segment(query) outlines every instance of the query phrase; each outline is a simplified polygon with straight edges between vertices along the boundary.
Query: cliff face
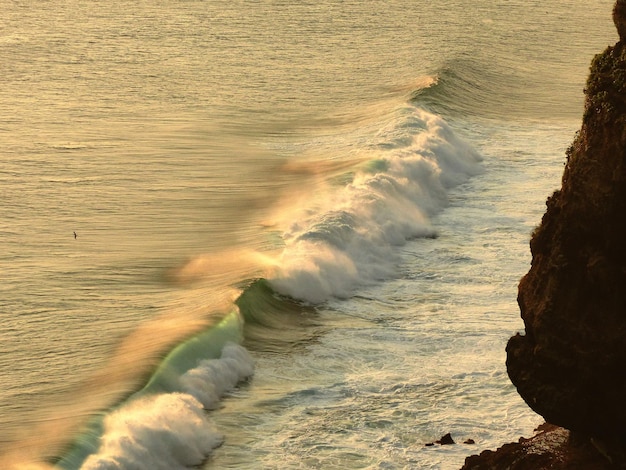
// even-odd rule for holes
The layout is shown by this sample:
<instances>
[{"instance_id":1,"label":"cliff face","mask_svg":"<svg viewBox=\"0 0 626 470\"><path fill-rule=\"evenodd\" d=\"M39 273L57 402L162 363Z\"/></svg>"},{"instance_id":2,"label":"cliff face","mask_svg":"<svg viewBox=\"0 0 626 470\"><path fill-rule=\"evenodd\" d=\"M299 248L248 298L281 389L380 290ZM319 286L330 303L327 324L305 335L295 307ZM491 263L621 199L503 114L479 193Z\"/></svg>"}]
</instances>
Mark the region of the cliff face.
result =
<instances>
[{"instance_id":1,"label":"cliff face","mask_svg":"<svg viewBox=\"0 0 626 470\"><path fill-rule=\"evenodd\" d=\"M626 445L626 42L623 38L619 42L594 58L585 91L586 101L582 127L567 154L568 158L562 181L562 188L548 199L546 213L531 238L532 266L520 282L518 300L526 334L513 336L507 346L507 369L511 380L529 406L548 421L608 445L612 453L620 453ZM626 2L619 0L614 11L615 22L620 33L626 7Z\"/></svg>"}]
</instances>

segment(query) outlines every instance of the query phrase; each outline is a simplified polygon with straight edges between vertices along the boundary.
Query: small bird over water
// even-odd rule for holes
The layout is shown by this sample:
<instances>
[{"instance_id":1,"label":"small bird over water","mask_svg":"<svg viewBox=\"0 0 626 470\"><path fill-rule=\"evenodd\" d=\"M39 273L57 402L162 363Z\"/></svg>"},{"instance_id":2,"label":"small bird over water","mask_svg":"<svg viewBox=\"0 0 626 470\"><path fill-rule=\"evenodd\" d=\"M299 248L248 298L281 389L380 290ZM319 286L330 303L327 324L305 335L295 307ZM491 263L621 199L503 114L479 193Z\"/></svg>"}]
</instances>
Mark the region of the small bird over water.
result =
<instances>
[{"instance_id":1,"label":"small bird over water","mask_svg":"<svg viewBox=\"0 0 626 470\"><path fill-rule=\"evenodd\" d=\"M77 235L75 231L73 233L75 240L77 237Z\"/></svg>"}]
</instances>

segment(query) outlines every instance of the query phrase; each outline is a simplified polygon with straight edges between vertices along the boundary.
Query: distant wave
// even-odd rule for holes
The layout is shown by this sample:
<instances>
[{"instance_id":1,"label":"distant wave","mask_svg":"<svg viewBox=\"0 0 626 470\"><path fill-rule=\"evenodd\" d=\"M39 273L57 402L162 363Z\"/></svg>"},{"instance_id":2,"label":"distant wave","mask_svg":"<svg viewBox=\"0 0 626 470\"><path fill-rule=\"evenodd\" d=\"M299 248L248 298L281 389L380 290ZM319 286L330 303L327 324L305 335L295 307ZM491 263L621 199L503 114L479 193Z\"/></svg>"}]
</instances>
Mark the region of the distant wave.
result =
<instances>
[{"instance_id":1,"label":"distant wave","mask_svg":"<svg viewBox=\"0 0 626 470\"><path fill-rule=\"evenodd\" d=\"M437 113L450 118L475 116L492 117L505 117L511 112L512 102L516 96L520 97L519 91L515 89L515 84L520 81L514 78L515 64L511 64L511 68L507 69L500 67L496 69L494 64L484 63L468 58L461 58L453 61L449 61L434 74L435 78L429 86L416 88L412 93L411 101L417 105L422 106ZM509 102L508 106L502 105Z\"/></svg>"}]
</instances>

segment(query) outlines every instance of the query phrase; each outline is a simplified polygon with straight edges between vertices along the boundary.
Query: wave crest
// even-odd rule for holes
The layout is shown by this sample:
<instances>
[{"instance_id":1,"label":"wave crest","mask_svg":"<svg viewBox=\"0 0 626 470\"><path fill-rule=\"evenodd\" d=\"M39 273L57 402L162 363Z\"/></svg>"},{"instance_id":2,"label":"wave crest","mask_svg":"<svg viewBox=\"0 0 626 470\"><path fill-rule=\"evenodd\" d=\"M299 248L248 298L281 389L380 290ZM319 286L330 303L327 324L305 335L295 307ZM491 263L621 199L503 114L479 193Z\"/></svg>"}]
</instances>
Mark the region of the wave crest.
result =
<instances>
[{"instance_id":1,"label":"wave crest","mask_svg":"<svg viewBox=\"0 0 626 470\"><path fill-rule=\"evenodd\" d=\"M315 304L333 297L343 298L350 296L357 287L391 277L397 272L398 254L394 248L413 238L436 236L429 219L448 204L448 190L479 171L480 157L471 147L459 138L441 118L418 108L410 108L403 117L392 124L379 135L376 151L381 157L354 175L350 183L317 198L317 206L299 214L283 234L285 245L270 279L271 286L279 293Z\"/></svg>"}]
</instances>

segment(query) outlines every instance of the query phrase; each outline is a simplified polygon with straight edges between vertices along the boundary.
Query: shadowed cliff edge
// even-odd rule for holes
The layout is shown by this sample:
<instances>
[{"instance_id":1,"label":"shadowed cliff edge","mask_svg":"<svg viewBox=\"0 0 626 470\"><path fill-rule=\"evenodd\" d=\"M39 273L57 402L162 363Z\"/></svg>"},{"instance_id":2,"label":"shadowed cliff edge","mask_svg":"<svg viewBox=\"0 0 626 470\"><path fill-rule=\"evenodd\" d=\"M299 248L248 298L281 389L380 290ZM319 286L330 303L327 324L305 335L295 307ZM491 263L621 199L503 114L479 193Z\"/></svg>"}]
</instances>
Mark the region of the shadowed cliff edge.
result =
<instances>
[{"instance_id":1,"label":"shadowed cliff edge","mask_svg":"<svg viewBox=\"0 0 626 470\"><path fill-rule=\"evenodd\" d=\"M546 211L530 242L532 261L530 270L520 281L518 301L525 326L525 334L512 337L507 346L507 368L510 379L528 405L552 424L543 426L534 437L503 446L495 452L487 451L467 459L463 469L587 469L626 468L626 0L617 0L613 16L621 40L593 59L585 91L586 99L582 126L568 152L561 188L548 198Z\"/></svg>"}]
</instances>

